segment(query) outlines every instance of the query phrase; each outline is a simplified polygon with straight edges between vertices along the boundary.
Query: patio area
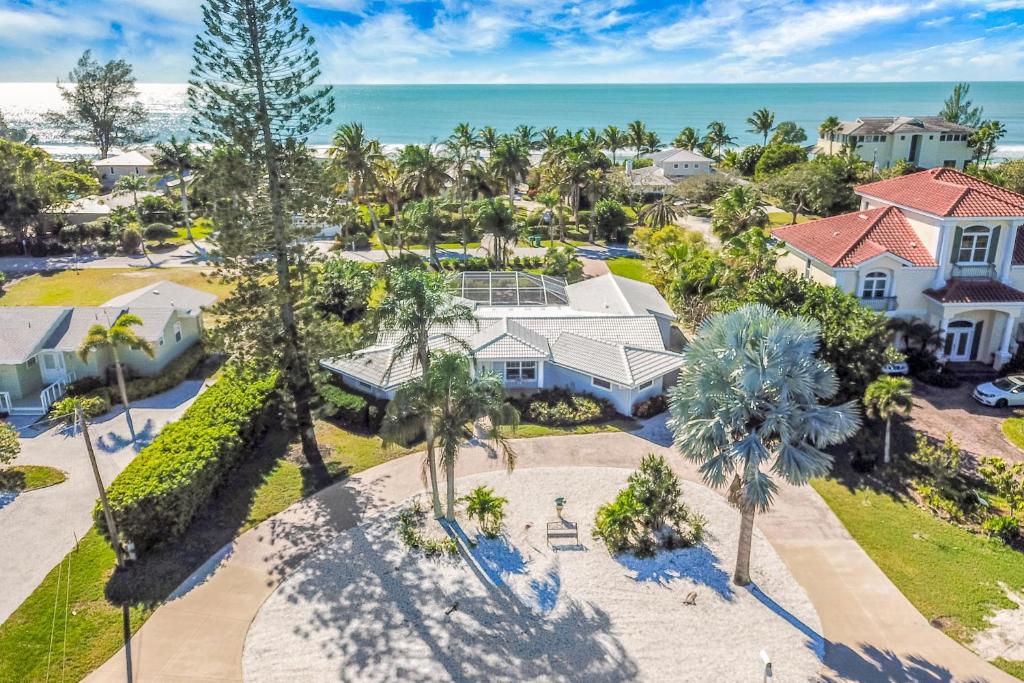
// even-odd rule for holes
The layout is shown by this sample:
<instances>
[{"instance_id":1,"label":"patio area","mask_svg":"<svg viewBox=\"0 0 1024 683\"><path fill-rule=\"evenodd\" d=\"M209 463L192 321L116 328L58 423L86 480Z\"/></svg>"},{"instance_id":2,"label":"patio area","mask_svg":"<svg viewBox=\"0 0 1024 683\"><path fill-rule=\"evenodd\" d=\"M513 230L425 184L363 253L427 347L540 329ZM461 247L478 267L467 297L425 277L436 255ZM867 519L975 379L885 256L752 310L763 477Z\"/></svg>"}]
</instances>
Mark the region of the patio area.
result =
<instances>
[{"instance_id":1,"label":"patio area","mask_svg":"<svg viewBox=\"0 0 1024 683\"><path fill-rule=\"evenodd\" d=\"M533 469L476 475L458 480L460 494L483 483L508 499L505 534L495 541L477 537L475 523L459 520L470 540L472 563L461 559L428 559L403 547L396 534L398 505L343 533L306 561L265 601L248 632L242 661L245 681L327 680L402 681L637 680L760 680L763 672L761 649L772 659L776 681L817 680L824 648L820 621L807 596L765 538L756 532L753 555L754 588L741 590L730 583L739 526L737 513L717 494L695 483L683 483L686 504L709 519L706 543L695 548L661 552L655 558L614 557L590 536L595 511L624 485L630 469L579 467ZM546 542L545 523L555 519L554 498L565 496L564 518L579 523L581 548L553 550ZM696 593L695 605L684 604L691 593Z\"/></svg>"}]
</instances>

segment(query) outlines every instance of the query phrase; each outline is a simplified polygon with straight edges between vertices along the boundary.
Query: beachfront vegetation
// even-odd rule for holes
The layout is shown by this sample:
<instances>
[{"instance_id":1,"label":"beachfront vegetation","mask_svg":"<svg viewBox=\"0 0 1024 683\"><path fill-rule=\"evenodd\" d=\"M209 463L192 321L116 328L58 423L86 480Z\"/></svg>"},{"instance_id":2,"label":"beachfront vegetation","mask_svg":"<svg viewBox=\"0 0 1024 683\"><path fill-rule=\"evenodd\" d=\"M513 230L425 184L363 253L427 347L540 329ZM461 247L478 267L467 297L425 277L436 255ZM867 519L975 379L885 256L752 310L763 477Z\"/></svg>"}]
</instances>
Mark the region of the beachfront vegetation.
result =
<instances>
[{"instance_id":1,"label":"beachfront vegetation","mask_svg":"<svg viewBox=\"0 0 1024 683\"><path fill-rule=\"evenodd\" d=\"M740 545L733 581L740 586L750 583L749 567L754 515L769 510L777 485L766 469L790 484L801 485L828 472L832 461L821 449L841 443L857 432L860 420L853 402L831 405L840 386L832 366L817 357L820 329L813 320L781 314L763 305L747 305L731 313L717 315L701 327L700 333L684 351L684 362L676 386L670 390L671 426L679 453L700 466L705 483L716 488L727 487L730 501L741 513Z\"/></svg>"}]
</instances>

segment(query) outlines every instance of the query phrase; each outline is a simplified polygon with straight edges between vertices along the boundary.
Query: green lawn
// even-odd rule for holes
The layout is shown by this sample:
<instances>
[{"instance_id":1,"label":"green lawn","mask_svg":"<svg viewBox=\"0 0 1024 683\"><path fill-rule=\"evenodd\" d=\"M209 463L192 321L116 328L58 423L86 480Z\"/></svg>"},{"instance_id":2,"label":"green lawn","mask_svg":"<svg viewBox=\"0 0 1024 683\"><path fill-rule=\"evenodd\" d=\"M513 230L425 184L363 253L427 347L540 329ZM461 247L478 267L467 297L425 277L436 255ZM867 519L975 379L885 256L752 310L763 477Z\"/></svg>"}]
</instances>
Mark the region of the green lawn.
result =
<instances>
[{"instance_id":1,"label":"green lawn","mask_svg":"<svg viewBox=\"0 0 1024 683\"><path fill-rule=\"evenodd\" d=\"M1024 418L1017 417L1008 418L1001 423L1001 428L1006 438L1019 448L1024 449Z\"/></svg>"},{"instance_id":2,"label":"green lawn","mask_svg":"<svg viewBox=\"0 0 1024 683\"><path fill-rule=\"evenodd\" d=\"M210 224L201 223L192 227L192 235L194 240L200 240L205 239L211 235L213 231ZM168 241L175 244L181 244L188 243L186 230L183 226L176 229L176 237Z\"/></svg>"},{"instance_id":3,"label":"green lawn","mask_svg":"<svg viewBox=\"0 0 1024 683\"><path fill-rule=\"evenodd\" d=\"M171 281L223 297L230 291L229 287L211 278L209 270L189 267L169 267L165 268L87 268L32 275L21 279L9 286L0 298L0 306L40 306L44 305L97 306L116 296L162 280Z\"/></svg>"},{"instance_id":4,"label":"green lawn","mask_svg":"<svg viewBox=\"0 0 1024 683\"><path fill-rule=\"evenodd\" d=\"M886 494L863 488L852 490L842 483L831 479L815 479L811 484L825 500L850 533L900 590L928 620L938 619L946 633L958 641L968 643L975 632L986 627L986 619L994 610L1014 607L996 583L1001 581L1016 591L1024 590L1024 556L999 541L979 536L938 519L909 501L900 501ZM1024 662L1007 662L995 663L1018 676L1024 668Z\"/></svg>"},{"instance_id":5,"label":"green lawn","mask_svg":"<svg viewBox=\"0 0 1024 683\"><path fill-rule=\"evenodd\" d=\"M772 227L790 225L792 220L792 214L789 212L770 212L767 215ZM797 214L797 223L804 223L817 219L817 217L802 214Z\"/></svg>"},{"instance_id":6,"label":"green lawn","mask_svg":"<svg viewBox=\"0 0 1024 683\"><path fill-rule=\"evenodd\" d=\"M545 436L553 436L607 432L615 432L630 431L637 428L638 424L633 420L626 418L620 418L606 422L559 427L524 422L519 425L514 434L509 434L513 438L529 438Z\"/></svg>"},{"instance_id":7,"label":"green lawn","mask_svg":"<svg viewBox=\"0 0 1024 683\"><path fill-rule=\"evenodd\" d=\"M612 273L626 278L647 282L651 282L651 274L643 259L623 257L611 259L607 261L607 265Z\"/></svg>"},{"instance_id":8,"label":"green lawn","mask_svg":"<svg viewBox=\"0 0 1024 683\"><path fill-rule=\"evenodd\" d=\"M30 465L16 465L0 471L0 490L4 491L27 492L59 484L65 481L67 477L66 473L56 468L46 466Z\"/></svg>"}]
</instances>

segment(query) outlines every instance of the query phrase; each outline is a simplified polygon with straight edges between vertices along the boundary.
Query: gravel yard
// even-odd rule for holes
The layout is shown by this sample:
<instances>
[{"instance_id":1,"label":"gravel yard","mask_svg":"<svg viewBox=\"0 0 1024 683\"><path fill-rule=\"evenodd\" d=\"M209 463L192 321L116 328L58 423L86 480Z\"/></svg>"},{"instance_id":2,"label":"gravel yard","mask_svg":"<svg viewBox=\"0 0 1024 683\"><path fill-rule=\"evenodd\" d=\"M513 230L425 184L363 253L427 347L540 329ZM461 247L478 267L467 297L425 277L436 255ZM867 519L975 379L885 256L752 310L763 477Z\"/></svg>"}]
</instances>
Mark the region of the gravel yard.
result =
<instances>
[{"instance_id":1,"label":"gravel yard","mask_svg":"<svg viewBox=\"0 0 1024 683\"><path fill-rule=\"evenodd\" d=\"M460 559L429 560L404 548L396 535L398 507L342 534L305 563L268 598L249 629L243 659L245 679L252 682L305 680L396 681L575 681L669 681L761 680L761 649L772 657L775 682L817 680L823 643L820 622L805 593L761 534L755 534L752 573L757 587L747 591L731 584L739 515L716 494L697 484L683 482L685 502L708 519L708 533L703 547L661 553L653 559L615 558L589 534L596 509L624 486L629 469L578 467L526 469L511 474L483 474L458 480L460 494L484 483L509 499L503 538L480 542L473 550L473 564ZM553 550L546 543L545 522L555 520L554 498L566 496L565 519L579 522L581 548ZM475 523L462 521L466 534L476 537ZM690 592L696 593L696 606L683 604Z\"/></svg>"}]
</instances>

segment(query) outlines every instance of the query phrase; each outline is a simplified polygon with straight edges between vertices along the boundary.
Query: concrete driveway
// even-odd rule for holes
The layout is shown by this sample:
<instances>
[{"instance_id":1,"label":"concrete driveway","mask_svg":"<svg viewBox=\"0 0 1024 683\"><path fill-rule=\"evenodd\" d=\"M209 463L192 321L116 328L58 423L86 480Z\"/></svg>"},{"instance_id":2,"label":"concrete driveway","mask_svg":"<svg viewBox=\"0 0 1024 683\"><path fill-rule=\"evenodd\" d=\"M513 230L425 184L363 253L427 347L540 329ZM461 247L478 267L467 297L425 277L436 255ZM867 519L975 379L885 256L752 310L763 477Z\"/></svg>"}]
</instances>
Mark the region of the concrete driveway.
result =
<instances>
[{"instance_id":1,"label":"concrete driveway","mask_svg":"<svg viewBox=\"0 0 1024 683\"><path fill-rule=\"evenodd\" d=\"M153 265L164 267L209 265L209 260L198 253L196 247L189 242L172 250L161 252L149 252L149 259L142 255L116 255L104 256L93 254L81 256L67 255L44 257L15 256L11 257L0 257L0 272L16 275L25 275L38 272L57 271L84 268L110 268L151 267L150 259ZM210 245L200 240L200 245L209 250Z\"/></svg>"},{"instance_id":2,"label":"concrete driveway","mask_svg":"<svg viewBox=\"0 0 1024 683\"><path fill-rule=\"evenodd\" d=\"M1024 461L1024 452L1006 439L1001 430L1001 424L1005 418L1024 415L1024 409L992 408L978 403L971 396L977 382L964 382L960 387L949 389L934 387L914 381L913 404L909 422L911 427L937 439L943 439L948 431L961 447L977 456L999 456L1012 461Z\"/></svg>"},{"instance_id":3,"label":"concrete driveway","mask_svg":"<svg viewBox=\"0 0 1024 683\"><path fill-rule=\"evenodd\" d=\"M41 433L20 422L22 451L14 464L47 465L64 471L69 475L64 483L0 500L0 586L0 622L4 621L31 593L47 574L74 546L92 525L92 509L97 498L97 490L81 433L71 434L59 428L53 428ZM131 445L123 410L118 409L93 421L90 429L102 478L108 484L134 457L138 451ZM190 380L165 393L137 402L131 410L141 444L150 441L163 426L179 417L201 391L204 382Z\"/></svg>"}]
</instances>

